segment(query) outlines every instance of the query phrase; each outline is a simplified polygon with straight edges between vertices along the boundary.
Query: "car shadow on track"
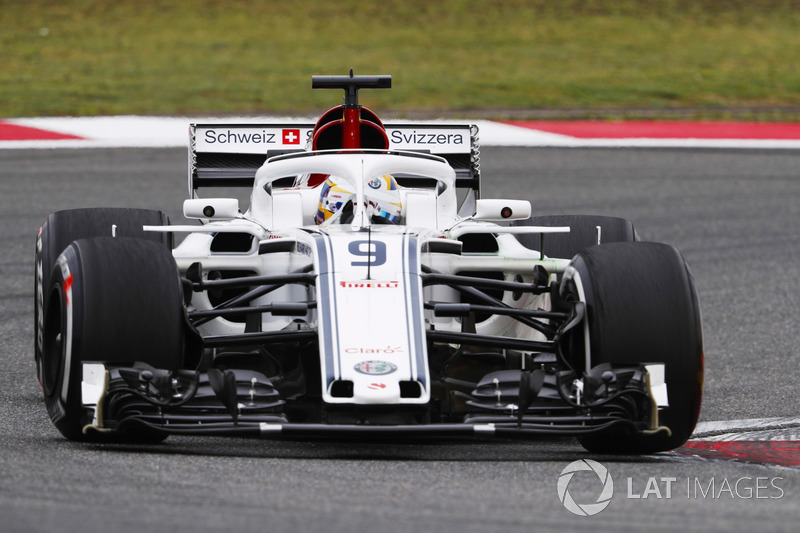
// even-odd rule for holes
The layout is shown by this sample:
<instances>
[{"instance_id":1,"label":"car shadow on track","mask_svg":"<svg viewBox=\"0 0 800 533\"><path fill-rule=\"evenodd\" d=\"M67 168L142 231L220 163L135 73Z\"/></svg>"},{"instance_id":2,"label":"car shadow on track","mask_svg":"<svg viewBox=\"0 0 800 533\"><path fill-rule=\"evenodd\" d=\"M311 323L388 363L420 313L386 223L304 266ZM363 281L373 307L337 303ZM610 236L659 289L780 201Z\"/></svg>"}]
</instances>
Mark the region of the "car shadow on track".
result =
<instances>
[{"instance_id":1,"label":"car shadow on track","mask_svg":"<svg viewBox=\"0 0 800 533\"><path fill-rule=\"evenodd\" d=\"M137 453L167 455L236 457L275 459L402 461L491 462L557 462L572 461L584 457L599 457L608 462L661 462L675 457L670 453L642 456L625 456L589 454L572 438L544 438L524 441L514 440L416 440L399 442L395 441L299 440L268 440L179 437L171 438L158 445L91 444L86 446L99 452L114 453Z\"/></svg>"}]
</instances>

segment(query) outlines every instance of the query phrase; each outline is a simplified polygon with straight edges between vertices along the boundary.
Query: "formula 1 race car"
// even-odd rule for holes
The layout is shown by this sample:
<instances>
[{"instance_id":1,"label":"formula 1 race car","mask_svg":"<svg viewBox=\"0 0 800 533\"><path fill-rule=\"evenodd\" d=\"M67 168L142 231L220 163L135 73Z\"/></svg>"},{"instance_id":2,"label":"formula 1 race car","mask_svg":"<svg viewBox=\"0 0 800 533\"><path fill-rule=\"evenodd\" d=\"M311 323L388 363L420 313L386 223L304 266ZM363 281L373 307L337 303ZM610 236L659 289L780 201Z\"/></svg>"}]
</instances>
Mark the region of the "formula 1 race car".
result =
<instances>
[{"instance_id":1,"label":"formula 1 race car","mask_svg":"<svg viewBox=\"0 0 800 533\"><path fill-rule=\"evenodd\" d=\"M36 367L50 418L68 440L159 442L169 435L228 435L301 438L514 437L573 435L591 452L650 453L679 447L691 435L699 414L703 375L701 316L692 277L680 252L666 244L640 242L630 221L606 216L532 216L529 201L482 199L478 129L470 124L386 124L358 102L359 89L390 88L390 76L345 76L313 76L312 87L345 90L344 104L330 109L314 124L193 124L190 129L189 197L183 207L185 217L200 222L172 226L164 213L138 209L79 209L52 213L40 228L36 242ZM237 198L201 198L198 190L221 186L250 188L249 207L241 214ZM173 248L174 233L186 236Z\"/></svg>"}]
</instances>

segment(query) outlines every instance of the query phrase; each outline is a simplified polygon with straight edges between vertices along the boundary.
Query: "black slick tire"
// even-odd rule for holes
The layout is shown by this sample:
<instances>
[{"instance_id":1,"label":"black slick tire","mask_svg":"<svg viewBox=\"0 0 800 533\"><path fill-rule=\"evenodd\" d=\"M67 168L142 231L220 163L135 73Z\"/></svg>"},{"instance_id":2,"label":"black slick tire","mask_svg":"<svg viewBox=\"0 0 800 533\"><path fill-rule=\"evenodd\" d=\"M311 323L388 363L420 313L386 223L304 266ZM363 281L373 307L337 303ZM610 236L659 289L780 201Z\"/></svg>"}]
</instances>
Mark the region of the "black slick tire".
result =
<instances>
[{"instance_id":1,"label":"black slick tire","mask_svg":"<svg viewBox=\"0 0 800 533\"><path fill-rule=\"evenodd\" d=\"M167 249L172 248L172 237L171 233L155 232L146 232L141 229L145 225L169 225L169 217L161 211L129 208L83 208L54 212L44 221L37 233L35 257L35 299L34 303L35 325L35 356L37 376L41 384L42 326L45 294L50 284L50 275L56 260L71 242L79 239L100 236L115 236L119 238L135 238L149 240L160 244Z\"/></svg>"},{"instance_id":2,"label":"black slick tire","mask_svg":"<svg viewBox=\"0 0 800 533\"><path fill-rule=\"evenodd\" d=\"M82 432L85 425L91 422L91 410L83 407L81 391L82 362L95 362L124 364L139 361L164 369L177 369L183 364L186 341L186 323L181 283L176 265L170 251L160 243L136 239L117 239L110 237L96 237L73 242L59 256L49 278L43 319L41 379L47 410L56 428L69 440L102 440L102 436L89 437ZM141 441L163 440L163 436L141 432L122 436L122 440Z\"/></svg>"},{"instance_id":3,"label":"black slick tire","mask_svg":"<svg viewBox=\"0 0 800 533\"><path fill-rule=\"evenodd\" d=\"M670 428L671 436L663 432L652 435L615 431L581 437L580 442L589 451L601 453L651 453L673 449L683 444L692 434L698 418L701 404L703 377L703 342L700 310L692 276L681 254L673 246L657 243L630 242L607 244L586 249L576 255L570 266L579 276L587 308L591 367L603 363L620 364L664 363L669 405L659 412L659 424ZM575 283L575 277L568 268L563 283Z\"/></svg>"},{"instance_id":4,"label":"black slick tire","mask_svg":"<svg viewBox=\"0 0 800 533\"><path fill-rule=\"evenodd\" d=\"M560 233L548 234L543 238L545 256L556 258L570 259L578 252L590 246L598 244L598 226L600 230L600 243L625 242L632 242L638 240L634 225L628 220L622 218L597 215L550 215L548 216L534 216L527 219L513 222L511 226L533 226L570 227L570 233ZM540 251L542 241L539 234L523 234L517 236L517 240L527 248Z\"/></svg>"}]
</instances>

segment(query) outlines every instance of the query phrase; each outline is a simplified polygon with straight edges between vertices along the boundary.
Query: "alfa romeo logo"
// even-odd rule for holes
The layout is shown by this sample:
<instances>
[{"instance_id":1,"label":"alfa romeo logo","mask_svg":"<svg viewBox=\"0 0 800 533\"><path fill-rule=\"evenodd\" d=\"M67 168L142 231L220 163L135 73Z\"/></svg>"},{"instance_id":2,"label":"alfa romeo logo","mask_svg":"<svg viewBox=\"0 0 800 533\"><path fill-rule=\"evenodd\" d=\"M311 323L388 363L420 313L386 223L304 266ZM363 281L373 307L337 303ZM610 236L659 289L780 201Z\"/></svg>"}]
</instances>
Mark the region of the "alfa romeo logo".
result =
<instances>
[{"instance_id":1,"label":"alfa romeo logo","mask_svg":"<svg viewBox=\"0 0 800 533\"><path fill-rule=\"evenodd\" d=\"M397 370L397 366L390 362L373 360L371 361L363 361L355 365L354 369L360 373L370 375L384 375L389 374Z\"/></svg>"},{"instance_id":2,"label":"alfa romeo logo","mask_svg":"<svg viewBox=\"0 0 800 533\"><path fill-rule=\"evenodd\" d=\"M581 516L592 516L598 514L608 506L613 495L613 480L605 467L598 462L588 459L582 459L571 463L564 468L559 477L557 485L558 496L565 508L574 514ZM569 493L569 485L574 475L577 471L593 471L602 486L595 502L591 503L577 503Z\"/></svg>"}]
</instances>

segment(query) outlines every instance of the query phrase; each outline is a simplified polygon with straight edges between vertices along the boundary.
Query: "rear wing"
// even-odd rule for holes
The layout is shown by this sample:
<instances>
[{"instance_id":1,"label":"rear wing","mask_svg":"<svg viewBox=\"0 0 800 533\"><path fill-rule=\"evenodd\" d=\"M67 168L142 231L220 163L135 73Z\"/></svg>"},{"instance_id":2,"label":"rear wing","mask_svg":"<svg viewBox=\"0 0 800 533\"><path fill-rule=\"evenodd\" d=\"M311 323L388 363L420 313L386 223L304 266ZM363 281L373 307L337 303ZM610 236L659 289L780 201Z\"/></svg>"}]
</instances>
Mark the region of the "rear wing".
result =
<instances>
[{"instance_id":1,"label":"rear wing","mask_svg":"<svg viewBox=\"0 0 800 533\"><path fill-rule=\"evenodd\" d=\"M189 197L196 197L198 189L206 187L243 187L252 188L257 169L270 157L304 150L314 128L313 123L225 124L191 124L190 129L189 158ZM385 124L391 150L406 150L433 154L445 158L456 172L456 187L475 199L480 198L480 152L477 126L468 124Z\"/></svg>"}]
</instances>

